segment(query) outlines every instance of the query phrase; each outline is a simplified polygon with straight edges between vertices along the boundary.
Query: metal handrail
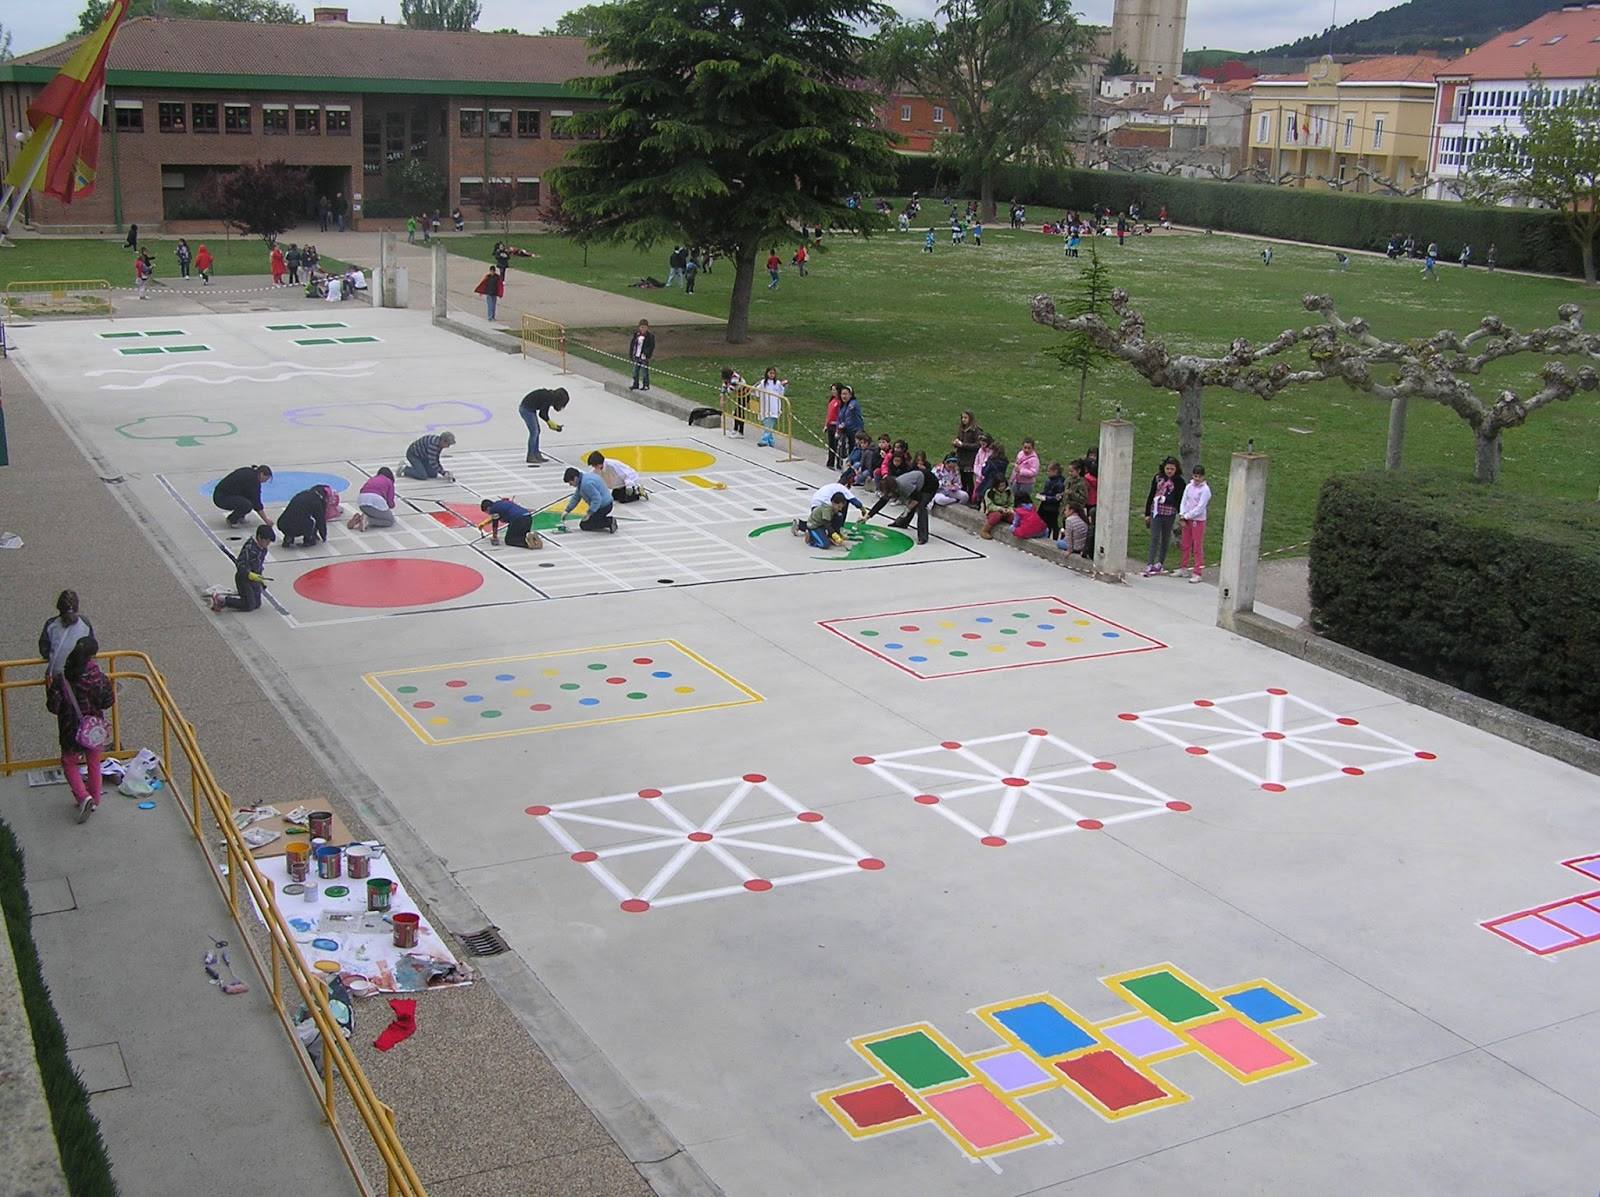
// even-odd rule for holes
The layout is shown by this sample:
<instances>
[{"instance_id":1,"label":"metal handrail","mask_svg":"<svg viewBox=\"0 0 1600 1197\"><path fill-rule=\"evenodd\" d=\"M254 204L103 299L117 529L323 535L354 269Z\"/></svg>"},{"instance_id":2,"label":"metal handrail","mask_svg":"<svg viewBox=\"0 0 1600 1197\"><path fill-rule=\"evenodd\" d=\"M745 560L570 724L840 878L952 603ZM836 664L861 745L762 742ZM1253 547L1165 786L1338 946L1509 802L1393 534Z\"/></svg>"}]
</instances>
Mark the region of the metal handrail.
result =
<instances>
[{"instance_id":1,"label":"metal handrail","mask_svg":"<svg viewBox=\"0 0 1600 1197\"><path fill-rule=\"evenodd\" d=\"M568 341L566 325L525 313L521 317L521 341L522 357L527 358L530 343L557 355L560 361L560 373L569 373L567 361L567 347Z\"/></svg>"},{"instance_id":2,"label":"metal handrail","mask_svg":"<svg viewBox=\"0 0 1600 1197\"><path fill-rule=\"evenodd\" d=\"M110 291L112 287L110 281L103 279L76 279L72 280L27 280L10 282L6 287L6 293L31 293L45 291L58 295L63 295L69 291Z\"/></svg>"},{"instance_id":3,"label":"metal handrail","mask_svg":"<svg viewBox=\"0 0 1600 1197\"><path fill-rule=\"evenodd\" d=\"M760 396L758 387L748 384L722 388L719 397L723 436L728 436L732 420L761 425ZM781 461L795 461L793 428L794 422L792 401L785 395L780 397L780 413L775 430L786 438L786 455Z\"/></svg>"},{"instance_id":4,"label":"metal handrail","mask_svg":"<svg viewBox=\"0 0 1600 1197\"><path fill-rule=\"evenodd\" d=\"M397 1135L394 1111L377 1096L331 1013L326 986L299 956L292 932L274 901L272 884L262 873L232 818L233 808L197 743L195 728L183 715L164 678L145 653L128 650L103 651L98 658L111 682L143 682L161 716L161 754L167 785L183 812L197 843L205 850L206 815L224 841L226 869L209 868L240 931L240 941L272 996L274 1010L295 1048L295 1055L318 1098L326 1122L357 1185L369 1197L373 1192L335 1112L336 1078L357 1113L387 1173L387 1197L425 1197L426 1190ZM19 669L41 669L42 659L0 661L0 774L59 764L59 758L15 759L11 728L11 691L45 688L44 677L12 678ZM322 1066L319 1073L295 1032L283 982L285 972L312 1019L322 1037ZM266 959L243 922L239 890L241 880L266 924ZM123 744L120 702L111 708L112 745L107 755L126 757L133 754ZM172 754L174 745L181 751L188 780L186 798Z\"/></svg>"}]
</instances>

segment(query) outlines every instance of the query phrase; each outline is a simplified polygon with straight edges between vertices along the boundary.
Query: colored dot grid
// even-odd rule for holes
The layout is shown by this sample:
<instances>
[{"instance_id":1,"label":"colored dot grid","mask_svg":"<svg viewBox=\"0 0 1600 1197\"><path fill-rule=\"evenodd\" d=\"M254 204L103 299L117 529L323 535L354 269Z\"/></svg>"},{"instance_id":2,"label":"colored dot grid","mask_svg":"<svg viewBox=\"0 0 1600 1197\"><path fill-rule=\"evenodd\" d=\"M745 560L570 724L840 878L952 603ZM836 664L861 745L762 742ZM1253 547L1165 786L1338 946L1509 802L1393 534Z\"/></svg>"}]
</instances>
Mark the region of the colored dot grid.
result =
<instances>
[{"instance_id":1,"label":"colored dot grid","mask_svg":"<svg viewBox=\"0 0 1600 1197\"><path fill-rule=\"evenodd\" d=\"M459 696L461 702L476 709L467 713L483 719L499 719L505 712L494 705L478 709L490 696L478 693L466 693ZM642 701L651 697L647 691L635 689L618 690L625 700ZM575 699L579 706L588 708L600 706L603 699L592 694L586 694ZM591 673L610 673L612 666L607 661L589 662L585 668ZM408 703L414 710L430 711L438 708L433 700L417 699ZM626 676L606 676L601 684L616 687L626 687L630 679ZM470 682L455 677L444 682L445 687L456 691L468 688ZM515 673L500 673L493 676L493 681L504 685L519 681ZM584 684L577 682L559 683L558 689L563 692L572 693L584 690ZM648 677L657 680L669 680L674 676L671 670L651 669ZM404 696L414 695L420 691L416 685L395 686L395 693ZM657 663L652 657L632 658L632 666L649 668ZM429 716L429 724L436 726L447 726L451 721L450 715ZM529 704L529 710L542 713L554 709L548 701ZM687 685L672 686L672 692L679 695L689 695L695 693L695 687ZM507 697L527 698L532 692L524 686L509 691ZM543 674L548 675L559 671L544 670Z\"/></svg>"}]
</instances>

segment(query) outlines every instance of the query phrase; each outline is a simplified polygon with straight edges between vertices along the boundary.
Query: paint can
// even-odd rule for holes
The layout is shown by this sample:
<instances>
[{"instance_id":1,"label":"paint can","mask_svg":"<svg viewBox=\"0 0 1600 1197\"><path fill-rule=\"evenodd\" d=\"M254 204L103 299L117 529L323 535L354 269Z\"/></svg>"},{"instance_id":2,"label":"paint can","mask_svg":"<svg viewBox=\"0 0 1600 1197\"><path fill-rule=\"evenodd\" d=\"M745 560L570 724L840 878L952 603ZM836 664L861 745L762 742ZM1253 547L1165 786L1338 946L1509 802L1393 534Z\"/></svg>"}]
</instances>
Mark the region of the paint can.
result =
<instances>
[{"instance_id":1,"label":"paint can","mask_svg":"<svg viewBox=\"0 0 1600 1197\"><path fill-rule=\"evenodd\" d=\"M345 860L348 876L353 879L364 879L369 876L371 855L370 849L364 844L356 843L345 847Z\"/></svg>"},{"instance_id":2,"label":"paint can","mask_svg":"<svg viewBox=\"0 0 1600 1197\"><path fill-rule=\"evenodd\" d=\"M324 879L332 879L340 877L342 873L341 856L341 851L337 846L323 845L316 850L317 875Z\"/></svg>"},{"instance_id":3,"label":"paint can","mask_svg":"<svg viewBox=\"0 0 1600 1197\"><path fill-rule=\"evenodd\" d=\"M319 894L319 884L315 881L308 880L303 887L303 900L307 903L313 903L317 902Z\"/></svg>"},{"instance_id":4,"label":"paint can","mask_svg":"<svg viewBox=\"0 0 1600 1197\"><path fill-rule=\"evenodd\" d=\"M286 867L289 875L294 882L304 882L309 874L310 845L305 843L291 842L285 846Z\"/></svg>"},{"instance_id":5,"label":"paint can","mask_svg":"<svg viewBox=\"0 0 1600 1197\"><path fill-rule=\"evenodd\" d=\"M393 945L400 948L416 947L418 941L420 914L403 912L394 914L391 920L393 927Z\"/></svg>"},{"instance_id":6,"label":"paint can","mask_svg":"<svg viewBox=\"0 0 1600 1197\"><path fill-rule=\"evenodd\" d=\"M308 827L312 837L328 838L331 834L333 816L331 811L311 811L308 816Z\"/></svg>"},{"instance_id":7,"label":"paint can","mask_svg":"<svg viewBox=\"0 0 1600 1197\"><path fill-rule=\"evenodd\" d=\"M368 878L367 883L367 910L372 911L386 911L390 908L393 885L392 880L385 878Z\"/></svg>"}]
</instances>

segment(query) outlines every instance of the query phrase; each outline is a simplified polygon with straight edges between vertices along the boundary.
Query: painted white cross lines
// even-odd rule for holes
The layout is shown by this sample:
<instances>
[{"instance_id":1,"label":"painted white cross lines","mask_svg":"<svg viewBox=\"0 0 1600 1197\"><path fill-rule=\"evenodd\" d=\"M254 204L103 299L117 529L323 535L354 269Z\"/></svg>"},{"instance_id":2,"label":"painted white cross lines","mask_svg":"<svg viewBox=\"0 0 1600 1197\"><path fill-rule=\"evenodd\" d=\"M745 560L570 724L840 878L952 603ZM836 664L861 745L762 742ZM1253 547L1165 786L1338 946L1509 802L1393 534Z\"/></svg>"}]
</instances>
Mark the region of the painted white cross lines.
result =
<instances>
[{"instance_id":1,"label":"painted white cross lines","mask_svg":"<svg viewBox=\"0 0 1600 1197\"><path fill-rule=\"evenodd\" d=\"M1342 778L1360 777L1377 770L1435 760L1435 754L1412 747L1349 716L1341 716L1277 687L1215 699L1197 699L1188 703L1118 716L1196 757L1205 759L1271 794Z\"/></svg>"},{"instance_id":2,"label":"painted white cross lines","mask_svg":"<svg viewBox=\"0 0 1600 1197\"><path fill-rule=\"evenodd\" d=\"M1174 799L1122 769L1039 728L966 741L947 740L930 747L852 759L892 786L933 810L990 848L1079 831L1093 831L1117 823L1191 809L1189 803Z\"/></svg>"},{"instance_id":3,"label":"painted white cross lines","mask_svg":"<svg viewBox=\"0 0 1600 1197\"><path fill-rule=\"evenodd\" d=\"M524 808L566 851L620 901L620 910L630 913L739 894L768 892L778 887L884 869L884 860L873 856L831 825L823 814L803 806L759 772L741 776ZM665 861L651 871L630 870L627 866L651 853L667 853ZM741 811L759 805L772 814L730 827ZM710 864L713 881L681 881L680 874ZM636 887L617 875L624 870L644 878ZM752 855L766 866L759 872L748 863ZM793 872L778 871L785 862L799 862ZM702 818L691 817L695 810L710 807ZM828 846L806 846L820 838ZM573 829L585 829L582 841Z\"/></svg>"}]
</instances>

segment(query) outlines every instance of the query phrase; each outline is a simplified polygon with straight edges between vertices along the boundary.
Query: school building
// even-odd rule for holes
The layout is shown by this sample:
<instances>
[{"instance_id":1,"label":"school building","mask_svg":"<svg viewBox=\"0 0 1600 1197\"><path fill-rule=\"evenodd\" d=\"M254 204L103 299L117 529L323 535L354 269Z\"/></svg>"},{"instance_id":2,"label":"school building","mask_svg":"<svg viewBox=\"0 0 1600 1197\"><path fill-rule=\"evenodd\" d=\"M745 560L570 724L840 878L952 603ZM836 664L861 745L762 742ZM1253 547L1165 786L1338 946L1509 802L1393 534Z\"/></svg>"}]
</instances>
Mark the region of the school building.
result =
<instances>
[{"instance_id":1,"label":"school building","mask_svg":"<svg viewBox=\"0 0 1600 1197\"><path fill-rule=\"evenodd\" d=\"M875 107L878 127L897 136L896 149L910 154L927 154L933 151L941 135L957 130L958 124L945 99L924 96L914 92L905 91L888 94Z\"/></svg>"},{"instance_id":2,"label":"school building","mask_svg":"<svg viewBox=\"0 0 1600 1197\"><path fill-rule=\"evenodd\" d=\"M518 220L533 219L550 198L543 174L562 160L572 139L569 119L587 105L569 81L598 74L583 39L408 29L400 26L351 22L344 8L317 8L310 23L291 25L148 17L125 20L109 53L103 137L95 191L69 206L35 193L25 209L29 224L58 229L162 228L211 217L195 194L206 175L248 163L281 161L310 170L309 219L323 196L356 228L366 219L407 214L390 184L398 166L417 158L432 165L447 183L442 212L457 204L471 221L485 180L516 182ZM81 39L75 38L0 64L0 157L6 170L19 150L27 105L63 65Z\"/></svg>"}]
</instances>

